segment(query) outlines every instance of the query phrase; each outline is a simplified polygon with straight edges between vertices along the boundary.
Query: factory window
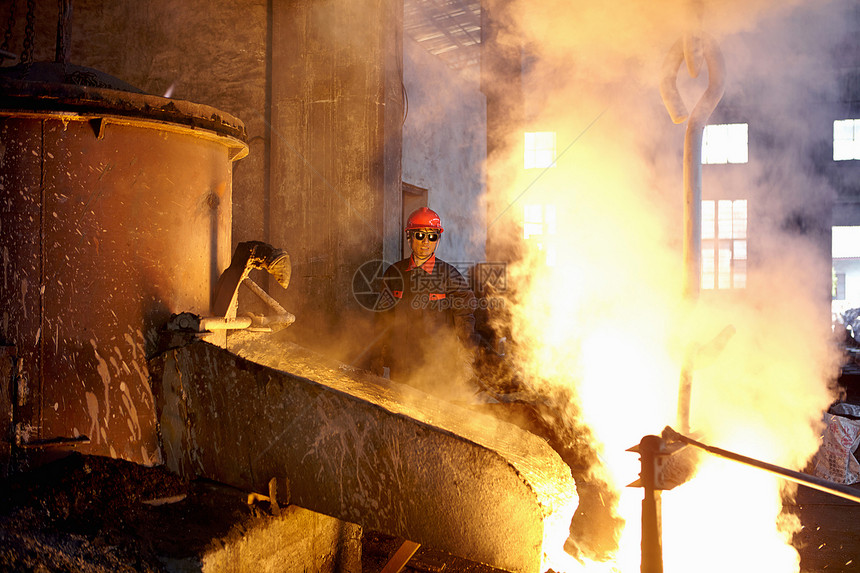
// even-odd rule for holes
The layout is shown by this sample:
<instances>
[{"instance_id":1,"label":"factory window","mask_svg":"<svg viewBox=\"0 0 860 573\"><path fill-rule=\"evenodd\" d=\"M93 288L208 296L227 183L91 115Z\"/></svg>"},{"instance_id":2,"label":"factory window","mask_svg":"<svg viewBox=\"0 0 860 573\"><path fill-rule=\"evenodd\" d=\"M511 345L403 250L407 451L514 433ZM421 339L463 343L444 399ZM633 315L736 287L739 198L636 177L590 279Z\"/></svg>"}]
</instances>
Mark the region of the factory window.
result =
<instances>
[{"instance_id":1,"label":"factory window","mask_svg":"<svg viewBox=\"0 0 860 573\"><path fill-rule=\"evenodd\" d=\"M833 270L832 287L832 300L845 300L846 273L837 273Z\"/></svg>"},{"instance_id":2,"label":"factory window","mask_svg":"<svg viewBox=\"0 0 860 573\"><path fill-rule=\"evenodd\" d=\"M834 121L833 128L833 161L852 160L860 159L860 120L856 119Z\"/></svg>"},{"instance_id":3,"label":"factory window","mask_svg":"<svg viewBox=\"0 0 860 573\"><path fill-rule=\"evenodd\" d=\"M704 200L702 204L702 270L701 283L703 289L718 289L741 288L746 287L747 255L747 200Z\"/></svg>"},{"instance_id":4,"label":"factory window","mask_svg":"<svg viewBox=\"0 0 860 573\"><path fill-rule=\"evenodd\" d=\"M832 258L837 259L860 258L860 226L832 226L832 245L831 250L832 254Z\"/></svg>"},{"instance_id":5,"label":"factory window","mask_svg":"<svg viewBox=\"0 0 860 573\"><path fill-rule=\"evenodd\" d=\"M739 164L748 162L748 124L726 124L708 125L704 127L702 150L702 164L725 164L730 163Z\"/></svg>"},{"instance_id":6,"label":"factory window","mask_svg":"<svg viewBox=\"0 0 860 573\"><path fill-rule=\"evenodd\" d=\"M525 132L524 160L524 169L555 167L556 153L556 132Z\"/></svg>"},{"instance_id":7,"label":"factory window","mask_svg":"<svg viewBox=\"0 0 860 573\"><path fill-rule=\"evenodd\" d=\"M528 204L524 206L523 231L525 240L533 243L538 250L544 252L547 266L555 266L556 260L555 236L556 232L556 210L555 205L547 204Z\"/></svg>"}]
</instances>

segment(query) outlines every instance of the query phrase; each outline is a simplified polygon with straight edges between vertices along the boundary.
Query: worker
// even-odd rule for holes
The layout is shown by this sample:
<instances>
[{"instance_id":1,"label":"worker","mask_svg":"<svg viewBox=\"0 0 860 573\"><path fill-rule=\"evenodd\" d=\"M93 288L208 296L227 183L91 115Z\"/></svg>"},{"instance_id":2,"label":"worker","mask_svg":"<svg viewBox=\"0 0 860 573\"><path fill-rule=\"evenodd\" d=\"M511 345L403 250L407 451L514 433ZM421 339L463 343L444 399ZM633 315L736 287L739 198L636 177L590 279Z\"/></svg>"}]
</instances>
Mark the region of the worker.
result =
<instances>
[{"instance_id":1,"label":"worker","mask_svg":"<svg viewBox=\"0 0 860 573\"><path fill-rule=\"evenodd\" d=\"M436 250L444 231L439 214L423 206L409 216L405 228L406 238L412 252L410 256L389 266L383 274L379 319L382 340L380 358L383 365L388 367L391 379L420 388L428 392L454 399L464 398L473 377L471 369L479 338L475 331L476 298L462 274L453 266L436 257Z\"/></svg>"}]
</instances>

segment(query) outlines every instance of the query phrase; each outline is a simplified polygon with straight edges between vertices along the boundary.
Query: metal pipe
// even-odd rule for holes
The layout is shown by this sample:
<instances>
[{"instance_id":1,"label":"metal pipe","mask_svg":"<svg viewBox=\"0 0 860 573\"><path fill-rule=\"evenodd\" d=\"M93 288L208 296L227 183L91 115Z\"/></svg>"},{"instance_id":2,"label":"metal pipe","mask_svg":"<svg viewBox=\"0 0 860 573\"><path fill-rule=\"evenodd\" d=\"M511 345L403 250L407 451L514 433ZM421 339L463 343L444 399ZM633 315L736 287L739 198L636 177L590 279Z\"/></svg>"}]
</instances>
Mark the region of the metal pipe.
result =
<instances>
[{"instance_id":1,"label":"metal pipe","mask_svg":"<svg viewBox=\"0 0 860 573\"><path fill-rule=\"evenodd\" d=\"M677 422L682 432L689 432L691 429L690 425L692 393L692 369L690 356L686 355L681 369L677 409Z\"/></svg>"},{"instance_id":2,"label":"metal pipe","mask_svg":"<svg viewBox=\"0 0 860 573\"><path fill-rule=\"evenodd\" d=\"M55 438L39 440L33 440L25 442L17 440L15 446L23 449L33 449L74 447L80 445L88 445L92 442L88 436L79 436L72 438Z\"/></svg>"},{"instance_id":3,"label":"metal pipe","mask_svg":"<svg viewBox=\"0 0 860 573\"><path fill-rule=\"evenodd\" d=\"M704 444L681 434L667 426L663 431L663 438L669 441L678 441L701 449L711 454L773 473L793 482L856 502L860 504L860 492L850 487L803 473L788 469L725 450Z\"/></svg>"},{"instance_id":4,"label":"metal pipe","mask_svg":"<svg viewBox=\"0 0 860 573\"><path fill-rule=\"evenodd\" d=\"M697 297L700 289L701 259L701 216L702 170L701 166L703 131L711 114L722 97L725 88L724 73L724 60L717 44L710 36L704 36L703 45L705 61L708 65L709 86L694 108L687 123L684 152L685 231L684 254L686 279L685 284L685 293L692 298Z\"/></svg>"},{"instance_id":5,"label":"metal pipe","mask_svg":"<svg viewBox=\"0 0 860 573\"><path fill-rule=\"evenodd\" d=\"M216 317L205 317L200 319L199 324L200 331L227 330L235 330L249 328L253 322L250 317L238 317L234 318Z\"/></svg>"},{"instance_id":6,"label":"metal pipe","mask_svg":"<svg viewBox=\"0 0 860 573\"><path fill-rule=\"evenodd\" d=\"M688 348L682 364L678 402L678 409L677 422L682 434L690 433L690 411L692 387L692 374L695 369L700 368L714 361L724 348L730 339L734 336L736 329L733 325L727 325L714 339L702 346Z\"/></svg>"},{"instance_id":7,"label":"metal pipe","mask_svg":"<svg viewBox=\"0 0 860 573\"><path fill-rule=\"evenodd\" d=\"M291 313L287 312L280 304L253 281L246 277L241 284L248 288L264 301L268 305L280 315L291 315Z\"/></svg>"},{"instance_id":8,"label":"metal pipe","mask_svg":"<svg viewBox=\"0 0 860 573\"><path fill-rule=\"evenodd\" d=\"M295 322L295 316L284 309L280 304L253 281L249 278L245 278L241 284L248 288L259 297L277 313L271 316L255 317L250 327L251 330L255 330L263 332L273 332L289 326Z\"/></svg>"},{"instance_id":9,"label":"metal pipe","mask_svg":"<svg viewBox=\"0 0 860 573\"><path fill-rule=\"evenodd\" d=\"M658 469L658 457L663 448L663 439L658 436L649 435L642 438L640 442L639 449L641 464L641 481L644 491L644 497L642 502L641 529L641 573L663 573L661 513L661 490L657 487L656 480Z\"/></svg>"}]
</instances>

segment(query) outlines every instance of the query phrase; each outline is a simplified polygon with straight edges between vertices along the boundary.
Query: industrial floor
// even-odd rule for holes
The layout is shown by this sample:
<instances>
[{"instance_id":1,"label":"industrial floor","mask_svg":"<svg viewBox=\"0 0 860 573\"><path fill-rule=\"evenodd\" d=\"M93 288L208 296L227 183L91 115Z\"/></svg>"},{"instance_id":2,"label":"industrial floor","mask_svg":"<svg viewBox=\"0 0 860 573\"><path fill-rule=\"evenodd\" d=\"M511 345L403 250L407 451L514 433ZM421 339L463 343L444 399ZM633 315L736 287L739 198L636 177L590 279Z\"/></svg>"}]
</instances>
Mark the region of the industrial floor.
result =
<instances>
[{"instance_id":1,"label":"industrial floor","mask_svg":"<svg viewBox=\"0 0 860 573\"><path fill-rule=\"evenodd\" d=\"M794 544L801 556L801 573L836 573L860 572L860 504L820 491L800 486L798 492L796 509L804 528L795 539ZM860 483L853 486L860 496Z\"/></svg>"},{"instance_id":2,"label":"industrial floor","mask_svg":"<svg viewBox=\"0 0 860 573\"><path fill-rule=\"evenodd\" d=\"M153 573L165 571L163 556L183 557L197 554L218 539L227 539L232 532L242 531L267 518L265 512L259 515L246 503L247 494L209 482L186 484L162 468L144 468L117 460L88 456L72 456L24 479L0 480L0 571L82 572L107 573L126 571ZM801 556L801 573L860 572L860 504L800 486L796 504L788 509L797 512L804 527L794 541ZM402 571L406 573L494 573L498 570L421 546ZM379 573L403 540L365 529L361 542L360 573ZM141 498L166 498L182 491L188 494L182 501L155 507L140 502ZM860 484L853 486L860 495Z\"/></svg>"},{"instance_id":3,"label":"industrial floor","mask_svg":"<svg viewBox=\"0 0 860 573\"><path fill-rule=\"evenodd\" d=\"M797 513L804 528L796 537L794 543L801 557L801 573L860 573L860 504L821 491L799 486L796 505L787 508ZM403 569L403 573L494 573L498 570L421 547ZM362 573L375 573L381 571L390 556L394 554L402 540L375 532L365 532L362 550ZM860 483L854 486L860 496Z\"/></svg>"},{"instance_id":4,"label":"industrial floor","mask_svg":"<svg viewBox=\"0 0 860 573\"><path fill-rule=\"evenodd\" d=\"M504 573L502 570L476 563L424 547L420 547L402 569L403 573ZM374 573L381 572L404 540L392 536L373 531L365 531L362 540L362 573Z\"/></svg>"}]
</instances>

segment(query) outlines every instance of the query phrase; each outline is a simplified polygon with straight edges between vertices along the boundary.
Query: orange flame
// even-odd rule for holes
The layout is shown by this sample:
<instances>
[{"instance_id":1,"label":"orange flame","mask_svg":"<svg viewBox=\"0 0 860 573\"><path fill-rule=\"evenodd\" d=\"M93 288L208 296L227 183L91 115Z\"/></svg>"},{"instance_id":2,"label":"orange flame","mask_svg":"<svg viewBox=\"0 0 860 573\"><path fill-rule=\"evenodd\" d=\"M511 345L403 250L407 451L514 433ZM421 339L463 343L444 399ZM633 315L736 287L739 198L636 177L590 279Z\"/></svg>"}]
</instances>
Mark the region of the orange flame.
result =
<instances>
[{"instance_id":1,"label":"orange flame","mask_svg":"<svg viewBox=\"0 0 860 573\"><path fill-rule=\"evenodd\" d=\"M715 445L797 470L817 451L821 415L832 399L825 382L836 361L828 341L829 309L819 304L817 280L798 280L797 269L819 270L814 245L794 240L791 257L769 258L767 250L758 269L766 286L690 301L681 296L680 214L660 188L660 178L643 176L651 170L635 148L618 141L628 118L608 113L567 157L560 158L526 200L554 205L559 219L555 235L524 242L533 249L511 272L519 293L513 319L513 337L520 345L523 372L540 393L570 396L572 424L584 424L595 437L591 446L601 460L590 477L607 482L620 496L615 510L625 523L617 549L607 560L572 559L562 553L548 556L554 571L630 571L639 569L642 490L625 488L640 473L637 455L625 451L647 434L659 434L665 425L676 426L679 379L683 368L693 368L692 429ZM742 562L752 570L797 572L800 557L790 543L793 523L781 514L780 484L776 479L724 461L705 460L693 481L663 495L664 571L724 571ZM525 173L507 198L513 201L534 175ZM713 340L729 326L734 336L709 352ZM551 241L555 247L554 266L547 266L546 245Z\"/></svg>"}]
</instances>

